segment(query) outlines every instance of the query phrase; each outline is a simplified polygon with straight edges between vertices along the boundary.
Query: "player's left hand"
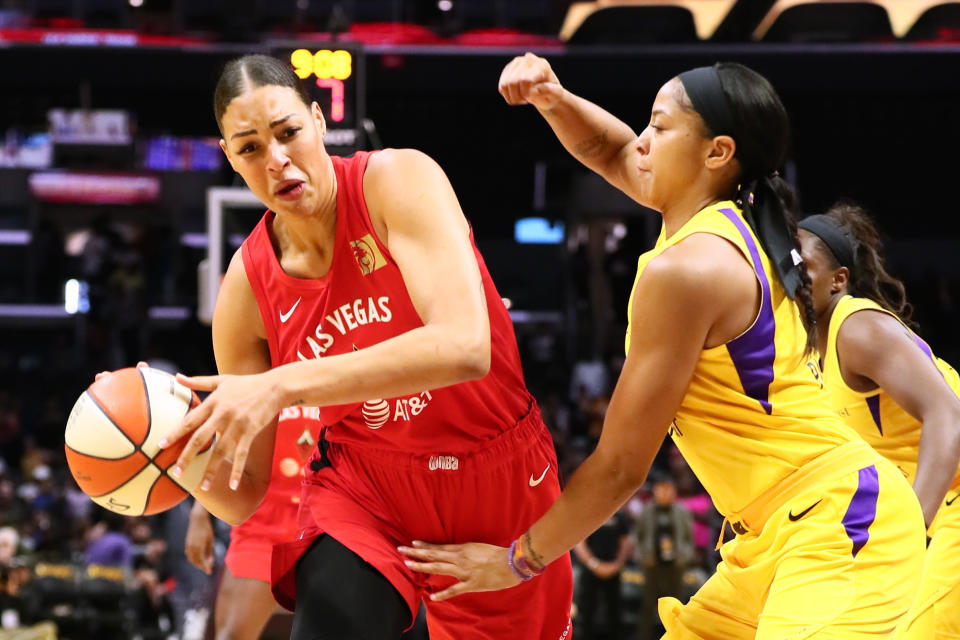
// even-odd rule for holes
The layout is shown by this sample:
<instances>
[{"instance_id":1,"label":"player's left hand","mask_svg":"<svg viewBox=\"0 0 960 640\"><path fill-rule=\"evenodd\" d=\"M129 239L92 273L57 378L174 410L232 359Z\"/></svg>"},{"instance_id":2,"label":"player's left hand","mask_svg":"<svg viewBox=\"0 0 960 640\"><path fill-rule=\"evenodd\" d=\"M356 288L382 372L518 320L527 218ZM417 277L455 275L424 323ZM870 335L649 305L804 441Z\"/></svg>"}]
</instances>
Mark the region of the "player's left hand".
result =
<instances>
[{"instance_id":1,"label":"player's left hand","mask_svg":"<svg viewBox=\"0 0 960 640\"><path fill-rule=\"evenodd\" d=\"M508 549L493 545L481 543L449 544L431 544L415 540L412 547L401 546L397 549L409 558L405 563L411 569L425 573L451 576L457 578L458 582L445 589L430 596L432 601L442 601L461 594L474 592L499 590L514 586L521 582L509 567L507 560Z\"/></svg>"},{"instance_id":2,"label":"player's left hand","mask_svg":"<svg viewBox=\"0 0 960 640\"><path fill-rule=\"evenodd\" d=\"M162 449L193 431L172 472L175 476L189 465L203 447L216 435L216 440L199 487L204 492L211 487L220 464L233 462L229 485L234 490L239 486L251 445L256 437L281 411L277 393L264 374L199 376L190 377L177 373L177 381L193 390L211 392L199 405L187 413L178 427L169 433L160 444Z\"/></svg>"}]
</instances>

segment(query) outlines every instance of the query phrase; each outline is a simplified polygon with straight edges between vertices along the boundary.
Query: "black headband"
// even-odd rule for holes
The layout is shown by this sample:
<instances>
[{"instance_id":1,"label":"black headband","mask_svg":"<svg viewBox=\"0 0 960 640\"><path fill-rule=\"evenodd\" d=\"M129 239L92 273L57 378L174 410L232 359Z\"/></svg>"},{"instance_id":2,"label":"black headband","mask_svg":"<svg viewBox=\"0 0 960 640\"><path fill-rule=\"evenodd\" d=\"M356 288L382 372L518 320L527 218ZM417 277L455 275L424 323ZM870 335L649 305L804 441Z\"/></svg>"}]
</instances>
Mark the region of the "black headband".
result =
<instances>
[{"instance_id":1,"label":"black headband","mask_svg":"<svg viewBox=\"0 0 960 640\"><path fill-rule=\"evenodd\" d=\"M724 92L719 75L715 68L711 67L699 67L682 73L678 76L694 108L715 135L732 135L735 129L735 120L733 110L728 101Z\"/></svg>"},{"instance_id":2,"label":"black headband","mask_svg":"<svg viewBox=\"0 0 960 640\"><path fill-rule=\"evenodd\" d=\"M798 227L815 235L822 240L841 266L853 269L855 265L855 253L854 244L849 234L842 226L826 215L819 214L806 217L798 223Z\"/></svg>"}]
</instances>

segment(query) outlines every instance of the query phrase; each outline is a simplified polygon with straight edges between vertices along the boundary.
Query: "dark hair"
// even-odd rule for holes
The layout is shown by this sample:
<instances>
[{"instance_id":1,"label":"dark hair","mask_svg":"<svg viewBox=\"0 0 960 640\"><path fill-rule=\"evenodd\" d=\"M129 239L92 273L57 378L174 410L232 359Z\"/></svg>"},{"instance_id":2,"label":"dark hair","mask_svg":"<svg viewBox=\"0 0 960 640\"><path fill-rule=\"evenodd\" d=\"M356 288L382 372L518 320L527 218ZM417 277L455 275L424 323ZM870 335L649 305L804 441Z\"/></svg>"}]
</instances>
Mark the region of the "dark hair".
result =
<instances>
[{"instance_id":1,"label":"dark hair","mask_svg":"<svg viewBox=\"0 0 960 640\"><path fill-rule=\"evenodd\" d=\"M739 63L722 62L712 66L724 96L705 96L712 122L704 121L706 136L729 135L737 142L735 156L741 167L738 190L734 198L740 206L774 267L782 284L790 296L798 301L807 335L806 354L812 353L816 345L816 317L812 296L812 284L804 264L795 262L792 257L799 254L799 242L797 236L797 196L790 184L781 178L778 171L785 161L790 141L789 119L785 107L769 81L758 73ZM691 97L693 109L703 117L705 110L697 109L697 100ZM688 95L691 89L685 85Z\"/></svg>"},{"instance_id":2,"label":"dark hair","mask_svg":"<svg viewBox=\"0 0 960 640\"><path fill-rule=\"evenodd\" d=\"M870 299L885 309L897 315L902 321L913 329L918 328L912 317L913 307L907 300L904 283L887 272L881 236L872 219L864 208L852 202L838 201L824 214L849 233L854 242L855 264L850 270L848 290L851 295ZM828 259L833 270L841 267L836 258L819 237L814 236L818 248Z\"/></svg>"},{"instance_id":3,"label":"dark hair","mask_svg":"<svg viewBox=\"0 0 960 640\"><path fill-rule=\"evenodd\" d=\"M253 54L230 60L224 67L216 84L213 101L216 121L222 133L222 118L231 101L239 95L250 89L265 86L277 86L291 88L298 94L305 105L310 105L311 101L305 92L291 66L274 57L258 54Z\"/></svg>"}]
</instances>

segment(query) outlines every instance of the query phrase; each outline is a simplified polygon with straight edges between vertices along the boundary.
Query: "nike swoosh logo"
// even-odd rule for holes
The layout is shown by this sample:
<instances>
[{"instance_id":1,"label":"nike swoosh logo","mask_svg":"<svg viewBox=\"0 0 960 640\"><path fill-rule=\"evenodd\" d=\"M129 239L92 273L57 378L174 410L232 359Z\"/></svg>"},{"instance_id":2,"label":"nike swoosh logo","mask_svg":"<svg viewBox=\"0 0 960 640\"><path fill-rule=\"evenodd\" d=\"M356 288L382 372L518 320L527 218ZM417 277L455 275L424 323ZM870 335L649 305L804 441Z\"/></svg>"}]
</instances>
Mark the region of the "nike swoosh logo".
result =
<instances>
[{"instance_id":1,"label":"nike swoosh logo","mask_svg":"<svg viewBox=\"0 0 960 640\"><path fill-rule=\"evenodd\" d=\"M302 297L297 300L294 304L286 313L280 312L280 317L281 323L285 323L290 317L299 304L302 298Z\"/></svg>"},{"instance_id":2,"label":"nike swoosh logo","mask_svg":"<svg viewBox=\"0 0 960 640\"><path fill-rule=\"evenodd\" d=\"M529 482L529 487L535 487L539 485L544 479L546 474L550 467L550 464L548 464L541 474L539 478L534 479L533 474L530 475Z\"/></svg>"},{"instance_id":3,"label":"nike swoosh logo","mask_svg":"<svg viewBox=\"0 0 960 640\"><path fill-rule=\"evenodd\" d=\"M796 521L800 519L806 515L810 511L822 501L822 497L821 499L817 501L798 514L794 514L791 509L788 515L789 521Z\"/></svg>"},{"instance_id":4,"label":"nike swoosh logo","mask_svg":"<svg viewBox=\"0 0 960 640\"><path fill-rule=\"evenodd\" d=\"M959 496L960 498L960 493L957 493L952 499L948 500L945 501L945 505L949 507L950 506L956 501Z\"/></svg>"}]
</instances>

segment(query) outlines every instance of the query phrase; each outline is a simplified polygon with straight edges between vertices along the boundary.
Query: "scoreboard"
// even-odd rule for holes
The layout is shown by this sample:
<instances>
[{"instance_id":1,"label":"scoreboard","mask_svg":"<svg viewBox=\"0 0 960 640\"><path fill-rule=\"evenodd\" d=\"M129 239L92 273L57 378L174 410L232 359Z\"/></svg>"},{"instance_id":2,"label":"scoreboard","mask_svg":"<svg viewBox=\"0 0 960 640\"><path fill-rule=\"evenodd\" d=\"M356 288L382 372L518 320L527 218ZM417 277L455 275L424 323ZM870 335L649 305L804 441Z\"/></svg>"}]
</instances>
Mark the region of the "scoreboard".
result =
<instances>
[{"instance_id":1,"label":"scoreboard","mask_svg":"<svg viewBox=\"0 0 960 640\"><path fill-rule=\"evenodd\" d=\"M331 153L342 155L348 154L362 147L364 138L363 121L365 114L365 82L363 50L360 44L349 42L319 42L275 41L270 43L270 54L289 63L304 85L307 95L319 105L327 124L327 133L324 139L325 145Z\"/></svg>"}]
</instances>

